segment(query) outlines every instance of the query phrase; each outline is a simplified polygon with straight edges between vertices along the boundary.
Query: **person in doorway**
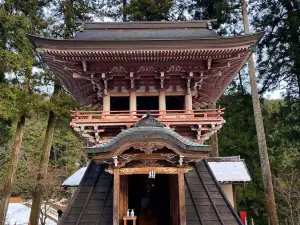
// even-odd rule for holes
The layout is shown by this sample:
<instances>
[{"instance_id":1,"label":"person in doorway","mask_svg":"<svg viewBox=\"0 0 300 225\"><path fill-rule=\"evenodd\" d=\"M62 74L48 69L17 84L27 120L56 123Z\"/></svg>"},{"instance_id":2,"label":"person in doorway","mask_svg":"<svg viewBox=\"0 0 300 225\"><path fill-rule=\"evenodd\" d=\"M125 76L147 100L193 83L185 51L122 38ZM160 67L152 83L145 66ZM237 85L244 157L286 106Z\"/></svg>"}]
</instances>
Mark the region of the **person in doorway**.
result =
<instances>
[{"instance_id":1,"label":"person in doorway","mask_svg":"<svg viewBox=\"0 0 300 225\"><path fill-rule=\"evenodd\" d=\"M61 221L63 212L61 209L59 209L57 210L58 216L58 223L57 224L59 225Z\"/></svg>"}]
</instances>

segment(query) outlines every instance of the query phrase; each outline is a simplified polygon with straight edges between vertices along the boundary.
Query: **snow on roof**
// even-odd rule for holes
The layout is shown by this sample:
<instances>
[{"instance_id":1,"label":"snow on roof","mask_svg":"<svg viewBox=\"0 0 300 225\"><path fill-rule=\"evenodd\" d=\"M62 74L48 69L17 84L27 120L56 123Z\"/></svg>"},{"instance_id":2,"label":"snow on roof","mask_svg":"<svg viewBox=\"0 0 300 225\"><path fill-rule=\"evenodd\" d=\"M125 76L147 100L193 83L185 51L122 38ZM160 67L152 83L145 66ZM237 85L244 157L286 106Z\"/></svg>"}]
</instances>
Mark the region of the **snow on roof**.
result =
<instances>
[{"instance_id":1,"label":"snow on roof","mask_svg":"<svg viewBox=\"0 0 300 225\"><path fill-rule=\"evenodd\" d=\"M5 225L28 225L30 214L30 208L20 203L9 203L6 219ZM46 221L46 225L56 225L56 223L48 219Z\"/></svg>"},{"instance_id":2,"label":"snow on roof","mask_svg":"<svg viewBox=\"0 0 300 225\"><path fill-rule=\"evenodd\" d=\"M233 183L250 182L251 178L248 171L246 166L243 160L231 161L230 160L226 161L226 157L223 161L209 161L208 163L212 171L216 178L219 182L228 183Z\"/></svg>"},{"instance_id":3,"label":"snow on roof","mask_svg":"<svg viewBox=\"0 0 300 225\"><path fill-rule=\"evenodd\" d=\"M250 182L251 180L248 170L243 160L241 160L238 156L235 156L231 157L223 157L211 158L207 159L209 165L212 171L216 178L219 182L228 183L233 183ZM79 186L80 182L83 177L87 167L83 167L77 171L63 182L62 186Z\"/></svg>"},{"instance_id":4,"label":"snow on roof","mask_svg":"<svg viewBox=\"0 0 300 225\"><path fill-rule=\"evenodd\" d=\"M63 182L62 186L79 186L80 182L83 177L83 175L84 175L87 168L88 167L83 167L81 168L68 178Z\"/></svg>"}]
</instances>

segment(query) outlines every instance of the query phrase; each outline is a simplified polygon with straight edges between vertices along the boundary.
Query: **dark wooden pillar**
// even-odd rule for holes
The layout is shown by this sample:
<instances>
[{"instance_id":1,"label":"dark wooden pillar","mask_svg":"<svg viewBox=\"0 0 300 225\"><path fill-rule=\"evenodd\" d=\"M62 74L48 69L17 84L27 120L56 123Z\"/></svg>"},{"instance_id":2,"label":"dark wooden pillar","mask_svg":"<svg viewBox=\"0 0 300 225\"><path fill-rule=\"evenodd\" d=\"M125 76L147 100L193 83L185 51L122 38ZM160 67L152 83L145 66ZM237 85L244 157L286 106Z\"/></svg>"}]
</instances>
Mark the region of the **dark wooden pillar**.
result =
<instances>
[{"instance_id":1,"label":"dark wooden pillar","mask_svg":"<svg viewBox=\"0 0 300 225\"><path fill-rule=\"evenodd\" d=\"M113 225L119 225L120 207L119 202L120 204L120 180L119 169L114 169L114 183L113 200Z\"/></svg>"},{"instance_id":2,"label":"dark wooden pillar","mask_svg":"<svg viewBox=\"0 0 300 225\"><path fill-rule=\"evenodd\" d=\"M184 176L184 172L183 168L180 168L178 171L178 180L179 198L179 224L182 225L186 225L186 212L185 195L185 189Z\"/></svg>"},{"instance_id":3,"label":"dark wooden pillar","mask_svg":"<svg viewBox=\"0 0 300 225\"><path fill-rule=\"evenodd\" d=\"M122 219L124 215L125 217L128 207L128 177L127 175L124 175L120 176L120 214L119 221L121 225L122 223Z\"/></svg>"},{"instance_id":4,"label":"dark wooden pillar","mask_svg":"<svg viewBox=\"0 0 300 225\"><path fill-rule=\"evenodd\" d=\"M179 225L179 208L178 187L178 179L177 175L170 174L169 177L170 201L170 216L171 224L174 225Z\"/></svg>"}]
</instances>

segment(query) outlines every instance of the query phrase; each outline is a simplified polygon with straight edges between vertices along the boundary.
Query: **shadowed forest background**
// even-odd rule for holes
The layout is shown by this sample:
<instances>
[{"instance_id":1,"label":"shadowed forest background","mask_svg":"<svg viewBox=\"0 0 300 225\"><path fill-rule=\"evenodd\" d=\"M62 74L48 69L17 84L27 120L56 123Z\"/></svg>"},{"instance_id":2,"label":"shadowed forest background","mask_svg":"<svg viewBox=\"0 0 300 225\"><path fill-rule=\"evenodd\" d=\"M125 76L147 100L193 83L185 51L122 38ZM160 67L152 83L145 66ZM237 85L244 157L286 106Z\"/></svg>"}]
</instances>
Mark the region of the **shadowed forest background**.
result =
<instances>
[{"instance_id":1,"label":"shadowed forest background","mask_svg":"<svg viewBox=\"0 0 300 225\"><path fill-rule=\"evenodd\" d=\"M31 34L44 37L61 39L72 38L79 29L81 21L173 21L218 19L213 25L215 30L222 36L243 34L241 4L239 0L99 0L92 1L84 0L26 0L8 0L0 2L0 194L2 189L9 162L10 153L17 130L17 125L23 118L25 125L15 184L11 195L31 199L36 188L41 155L47 124L49 112L55 113L56 117L54 136L50 154L50 159L45 187L44 199L59 198L67 195L60 186L63 180L79 168L86 165L87 161L83 151L85 140L79 137L69 125L70 110L81 109L64 89L57 88L58 82L34 50L25 34ZM264 120L278 212L279 220L293 224L296 219L300 217L300 17L300 0L250 0L248 9L252 32L265 31L264 36L256 51L257 71ZM246 210L250 217L254 218L255 224L264 225L268 223L265 209L263 187L249 82L248 70L243 68L217 103L217 106L226 107L225 116L226 123L219 133L219 146L221 156L231 156L240 155L245 161L250 172L253 182L244 186L240 186L237 191L238 206L239 210ZM282 90L282 98L277 100L264 99L272 90Z\"/></svg>"}]
</instances>

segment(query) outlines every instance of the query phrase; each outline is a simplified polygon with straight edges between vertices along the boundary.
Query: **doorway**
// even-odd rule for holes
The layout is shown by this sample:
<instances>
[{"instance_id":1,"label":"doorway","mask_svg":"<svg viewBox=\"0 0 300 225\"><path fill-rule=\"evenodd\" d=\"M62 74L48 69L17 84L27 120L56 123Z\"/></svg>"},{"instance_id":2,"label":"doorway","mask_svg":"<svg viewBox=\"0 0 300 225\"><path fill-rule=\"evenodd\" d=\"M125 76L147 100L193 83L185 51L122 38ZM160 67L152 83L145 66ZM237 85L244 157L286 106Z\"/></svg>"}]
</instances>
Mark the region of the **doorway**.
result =
<instances>
[{"instance_id":1,"label":"doorway","mask_svg":"<svg viewBox=\"0 0 300 225\"><path fill-rule=\"evenodd\" d=\"M128 209L134 209L135 213L137 216L137 225L170 225L170 196L169 192L170 188L169 183L169 176L160 174L156 175L155 179L149 179L147 174L140 175L134 175L128 176Z\"/></svg>"}]
</instances>

